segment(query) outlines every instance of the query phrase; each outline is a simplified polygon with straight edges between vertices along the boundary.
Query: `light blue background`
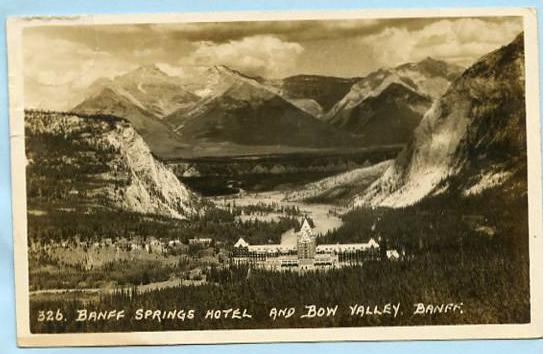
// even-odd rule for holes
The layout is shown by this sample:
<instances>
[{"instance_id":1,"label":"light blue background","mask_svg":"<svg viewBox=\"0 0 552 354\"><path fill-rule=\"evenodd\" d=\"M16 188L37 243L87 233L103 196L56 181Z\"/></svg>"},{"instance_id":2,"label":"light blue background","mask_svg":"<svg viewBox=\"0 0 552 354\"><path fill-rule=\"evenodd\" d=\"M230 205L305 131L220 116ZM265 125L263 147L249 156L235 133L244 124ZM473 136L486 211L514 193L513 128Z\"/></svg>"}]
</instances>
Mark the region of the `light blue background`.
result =
<instances>
[{"instance_id":1,"label":"light blue background","mask_svg":"<svg viewBox=\"0 0 552 354\"><path fill-rule=\"evenodd\" d=\"M537 7L539 15L539 33L542 38L542 2L537 0L476 0L453 1L421 0L416 1L400 0L332 0L293 1L289 0L256 1L234 0L200 0L192 1L160 0L154 1L138 0L0 0L0 14L2 21L0 28L0 107L0 354L35 352L43 354L56 353L75 353L75 348L17 349L15 342L15 332L13 256L13 246L11 232L11 217L9 147L7 83L7 70L5 50L5 17L13 15L67 15L97 13L126 13L220 11L271 10L340 9L370 8L473 7ZM83 352L120 353L153 353L161 350L166 353L191 353L230 354L247 352L264 353L286 352L290 354L309 352L324 352L353 354L357 353L426 354L495 354L510 354L517 353L530 354L542 352L542 340L497 340L493 341L452 341L382 342L292 344L218 345L188 346L99 348L83 348ZM24 176L11 176L16 179Z\"/></svg>"}]
</instances>

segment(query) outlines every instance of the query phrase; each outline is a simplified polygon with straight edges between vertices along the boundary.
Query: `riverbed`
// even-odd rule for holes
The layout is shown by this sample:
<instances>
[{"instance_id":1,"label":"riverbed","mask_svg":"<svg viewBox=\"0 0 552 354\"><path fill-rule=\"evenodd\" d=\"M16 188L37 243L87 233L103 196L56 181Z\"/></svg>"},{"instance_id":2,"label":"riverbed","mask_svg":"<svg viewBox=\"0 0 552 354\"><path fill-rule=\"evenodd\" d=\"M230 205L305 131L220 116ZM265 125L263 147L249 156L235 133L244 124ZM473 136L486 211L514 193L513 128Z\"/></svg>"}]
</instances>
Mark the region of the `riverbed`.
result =
<instances>
[{"instance_id":1,"label":"riverbed","mask_svg":"<svg viewBox=\"0 0 552 354\"><path fill-rule=\"evenodd\" d=\"M210 198L214 203L221 206L226 205L229 203L238 206L256 205L261 203L268 204L274 203L280 206L289 207L296 207L305 215L311 218L314 222L315 226L313 232L322 237L330 231L341 227L342 223L341 215L347 210L338 206L327 204L315 204L293 201L284 200L284 193L276 191L270 192L256 193L242 193L229 196ZM268 221L277 220L281 217L286 216L282 213L274 212L268 212L261 215L244 215L238 216L243 220L251 220L256 218L261 221ZM282 234L282 241L289 239Z\"/></svg>"}]
</instances>

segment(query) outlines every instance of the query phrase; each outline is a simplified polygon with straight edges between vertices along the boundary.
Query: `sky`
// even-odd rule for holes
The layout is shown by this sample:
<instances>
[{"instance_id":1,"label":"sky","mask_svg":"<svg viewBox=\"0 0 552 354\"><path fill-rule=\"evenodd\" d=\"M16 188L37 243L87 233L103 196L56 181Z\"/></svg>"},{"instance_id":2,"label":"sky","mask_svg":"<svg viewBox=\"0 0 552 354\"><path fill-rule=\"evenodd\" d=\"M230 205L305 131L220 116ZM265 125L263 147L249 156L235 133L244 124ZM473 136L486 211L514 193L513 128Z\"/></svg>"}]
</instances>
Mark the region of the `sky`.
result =
<instances>
[{"instance_id":1,"label":"sky","mask_svg":"<svg viewBox=\"0 0 552 354\"><path fill-rule=\"evenodd\" d=\"M282 21L184 23L121 25L42 26L26 28L23 34L23 47L26 107L61 109L77 104L86 88L96 79L114 77L142 65L157 64L169 74L180 75L197 66L226 65L249 75L277 78L300 74L314 74L344 77L364 76L382 67L392 67L403 63L420 61L429 56L467 67L483 55L508 43L522 30L522 19L513 17L482 17L478 18L427 18Z\"/></svg>"}]
</instances>

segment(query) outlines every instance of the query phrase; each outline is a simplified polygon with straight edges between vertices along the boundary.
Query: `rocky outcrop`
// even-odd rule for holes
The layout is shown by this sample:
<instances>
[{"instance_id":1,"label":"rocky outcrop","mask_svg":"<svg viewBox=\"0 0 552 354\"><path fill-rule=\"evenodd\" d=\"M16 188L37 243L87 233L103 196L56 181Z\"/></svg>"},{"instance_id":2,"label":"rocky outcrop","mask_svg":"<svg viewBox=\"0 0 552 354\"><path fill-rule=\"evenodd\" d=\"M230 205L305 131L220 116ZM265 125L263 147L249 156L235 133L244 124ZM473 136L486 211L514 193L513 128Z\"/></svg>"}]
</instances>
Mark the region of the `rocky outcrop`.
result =
<instances>
[{"instance_id":1,"label":"rocky outcrop","mask_svg":"<svg viewBox=\"0 0 552 354\"><path fill-rule=\"evenodd\" d=\"M123 197L115 201L124 208L143 213L162 214L179 218L194 213L194 202L196 198L190 190L186 188L170 170L152 156L147 145L132 127L120 125L105 137L108 144L121 154L121 163L126 166L126 171L130 178L130 182L124 191Z\"/></svg>"},{"instance_id":2,"label":"rocky outcrop","mask_svg":"<svg viewBox=\"0 0 552 354\"><path fill-rule=\"evenodd\" d=\"M413 204L430 195L460 192L465 195L480 193L484 190L502 184L512 175L519 175L523 177L526 166L524 66L524 53L523 36L521 33L513 42L483 57L466 71L455 81L444 95L435 102L416 129L411 141L385 173L366 190L355 198L353 205L365 205L399 207Z\"/></svg>"},{"instance_id":3,"label":"rocky outcrop","mask_svg":"<svg viewBox=\"0 0 552 354\"><path fill-rule=\"evenodd\" d=\"M197 212L198 199L188 188L181 183L173 173L153 156L143 139L127 121L110 116L87 116L63 113L27 111L25 117L28 169L29 178L45 186L55 183L61 183L69 189L70 198L41 190L39 197L47 199L50 204L68 204L72 208L83 208L83 213L98 208L118 209L147 214L157 214L177 218L186 218Z\"/></svg>"}]
</instances>

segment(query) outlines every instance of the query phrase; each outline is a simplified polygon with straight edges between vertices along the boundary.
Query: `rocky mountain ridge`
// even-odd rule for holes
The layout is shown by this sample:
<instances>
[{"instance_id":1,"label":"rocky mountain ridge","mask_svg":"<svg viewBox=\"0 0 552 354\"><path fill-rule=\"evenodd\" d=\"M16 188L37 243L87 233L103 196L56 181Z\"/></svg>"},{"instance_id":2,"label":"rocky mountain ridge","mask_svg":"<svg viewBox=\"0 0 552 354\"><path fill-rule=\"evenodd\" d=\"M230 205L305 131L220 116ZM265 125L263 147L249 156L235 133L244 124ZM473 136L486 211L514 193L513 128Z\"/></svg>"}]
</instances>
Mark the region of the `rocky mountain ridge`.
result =
<instances>
[{"instance_id":1,"label":"rocky mountain ridge","mask_svg":"<svg viewBox=\"0 0 552 354\"><path fill-rule=\"evenodd\" d=\"M349 145L368 146L402 144L406 142L425 110L429 108L434 95L444 90L458 68L431 58L418 63L405 64L395 68L378 70L364 78L339 78L311 75L299 75L280 80L270 80L260 77L251 77L222 65L195 69L179 76L168 74L155 65L143 66L110 80L104 79L98 80L89 88L90 96L72 110L78 113L115 115L126 118L143 137L156 155L167 158L173 158L193 147L200 150L217 150L213 144L227 144L231 151L254 151L255 146L274 146L275 152L282 146L302 149Z\"/></svg>"},{"instance_id":2,"label":"rocky mountain ridge","mask_svg":"<svg viewBox=\"0 0 552 354\"><path fill-rule=\"evenodd\" d=\"M201 140L222 143L227 142L246 145L283 145L287 146L320 147L342 146L351 143L352 136L325 124L280 96L272 87L264 85L255 79L248 77L228 68L216 66L212 69L216 72L216 80L208 85L211 94L207 96L189 110L183 109L172 114L165 119L181 137L195 141Z\"/></svg>"},{"instance_id":3,"label":"rocky mountain ridge","mask_svg":"<svg viewBox=\"0 0 552 354\"><path fill-rule=\"evenodd\" d=\"M333 125L361 135L368 141L374 144L381 144L404 143L408 141L414 129L419 123L423 115L435 99L445 92L452 80L460 75L461 68L451 64L430 58L420 62L403 64L393 68L383 68L371 73L353 85L348 93L327 112L322 119Z\"/></svg>"},{"instance_id":4,"label":"rocky mountain ridge","mask_svg":"<svg viewBox=\"0 0 552 354\"><path fill-rule=\"evenodd\" d=\"M354 170L311 183L288 195L288 199L347 204L351 207L377 206L399 208L415 204L432 196L443 195L461 198L480 194L490 189L507 198L527 192L527 175L525 121L524 56L523 34L519 34L513 42L484 56L460 75L425 114L410 141L394 160Z\"/></svg>"},{"instance_id":5,"label":"rocky mountain ridge","mask_svg":"<svg viewBox=\"0 0 552 354\"><path fill-rule=\"evenodd\" d=\"M170 170L154 158L144 140L128 122L111 116L87 116L64 113L35 111L27 111L25 115L27 170L31 203L36 203L39 208L44 198L50 198L43 204L49 207L56 206L63 209L82 208L84 213L99 208L119 209L146 214L157 214L175 218L186 218L198 212L198 199Z\"/></svg>"},{"instance_id":6,"label":"rocky mountain ridge","mask_svg":"<svg viewBox=\"0 0 552 354\"><path fill-rule=\"evenodd\" d=\"M504 184L512 175L526 181L526 159L524 63L524 51L523 34L519 34L513 42L483 57L463 73L451 86L444 95L435 102L416 129L412 140L380 178L354 199L353 204L357 206L365 205L399 207L413 204L428 196L461 190L464 196Z\"/></svg>"},{"instance_id":7,"label":"rocky mountain ridge","mask_svg":"<svg viewBox=\"0 0 552 354\"><path fill-rule=\"evenodd\" d=\"M111 80L107 79L100 79L95 81L90 87L88 91L88 96L93 96L102 90L108 88L120 95L124 97L143 110L156 117L161 119L178 109L192 105L200 99L198 95L188 90L185 80L178 77L169 75L154 64L142 66L116 77Z\"/></svg>"}]
</instances>

